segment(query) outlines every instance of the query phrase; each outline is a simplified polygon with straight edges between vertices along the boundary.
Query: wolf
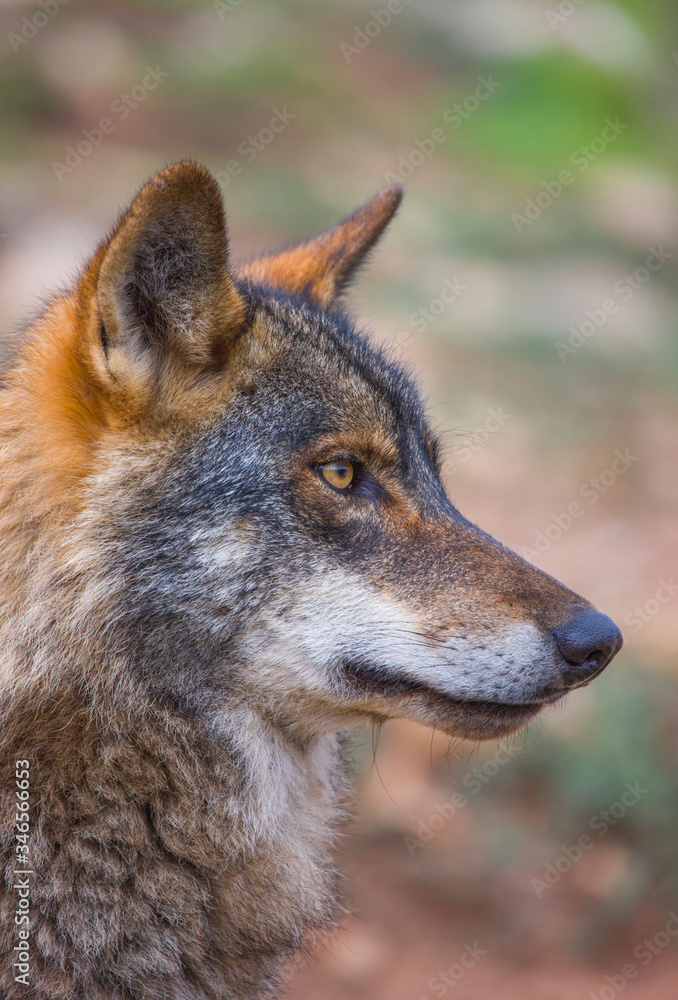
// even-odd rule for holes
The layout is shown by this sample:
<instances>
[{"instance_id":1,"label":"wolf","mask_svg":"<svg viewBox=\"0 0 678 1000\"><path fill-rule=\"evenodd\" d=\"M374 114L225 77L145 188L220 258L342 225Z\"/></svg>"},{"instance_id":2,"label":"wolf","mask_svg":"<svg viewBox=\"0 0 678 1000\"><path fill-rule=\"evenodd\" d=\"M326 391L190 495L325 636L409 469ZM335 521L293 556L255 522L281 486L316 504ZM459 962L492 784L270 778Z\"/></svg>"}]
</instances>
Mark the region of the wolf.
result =
<instances>
[{"instance_id":1,"label":"wolf","mask_svg":"<svg viewBox=\"0 0 678 1000\"><path fill-rule=\"evenodd\" d=\"M441 477L441 448L410 375L385 353L371 346L342 309L342 295L399 206L402 190L389 186L344 221L308 241L238 266L231 261L220 188L205 167L186 161L160 171L143 187L69 289L54 296L28 332L0 392L0 707L1 991L10 1000L250 1000L277 995L286 962L320 928L333 926L341 901L332 848L348 802L344 733L359 723L405 717L473 741L504 736L601 672L621 646L621 634L609 617L473 525L449 502Z\"/></svg>"}]
</instances>

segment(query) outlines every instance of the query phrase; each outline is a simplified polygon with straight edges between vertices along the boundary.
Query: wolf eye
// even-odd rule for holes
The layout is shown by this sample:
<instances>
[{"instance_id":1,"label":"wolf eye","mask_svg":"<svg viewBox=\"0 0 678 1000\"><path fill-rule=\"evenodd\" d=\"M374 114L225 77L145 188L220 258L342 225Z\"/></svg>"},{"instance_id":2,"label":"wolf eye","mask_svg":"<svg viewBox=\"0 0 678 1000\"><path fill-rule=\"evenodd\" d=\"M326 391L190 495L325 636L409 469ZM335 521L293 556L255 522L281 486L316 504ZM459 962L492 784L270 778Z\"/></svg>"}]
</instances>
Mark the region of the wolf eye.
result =
<instances>
[{"instance_id":1,"label":"wolf eye","mask_svg":"<svg viewBox=\"0 0 678 1000\"><path fill-rule=\"evenodd\" d=\"M354 476L354 469L353 464L349 461L334 461L336 462L325 463L318 466L318 470L327 483L336 489L343 490L347 489L352 483Z\"/></svg>"}]
</instances>

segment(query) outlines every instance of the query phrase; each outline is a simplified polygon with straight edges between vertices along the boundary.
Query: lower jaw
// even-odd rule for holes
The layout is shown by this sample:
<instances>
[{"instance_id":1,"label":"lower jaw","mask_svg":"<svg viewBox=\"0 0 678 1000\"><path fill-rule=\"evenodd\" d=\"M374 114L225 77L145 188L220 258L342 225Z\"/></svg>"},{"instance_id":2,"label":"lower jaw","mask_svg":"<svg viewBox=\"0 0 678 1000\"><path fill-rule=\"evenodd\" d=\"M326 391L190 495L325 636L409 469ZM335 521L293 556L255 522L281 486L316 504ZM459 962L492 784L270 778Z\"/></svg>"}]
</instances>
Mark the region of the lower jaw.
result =
<instances>
[{"instance_id":1,"label":"lower jaw","mask_svg":"<svg viewBox=\"0 0 678 1000\"><path fill-rule=\"evenodd\" d=\"M538 703L522 705L513 705L466 703L460 703L456 719L450 721L454 724L450 733L472 739L489 739L502 737L518 730L535 718L544 707L544 703Z\"/></svg>"},{"instance_id":2,"label":"lower jaw","mask_svg":"<svg viewBox=\"0 0 678 1000\"><path fill-rule=\"evenodd\" d=\"M483 702L472 702L452 701L441 696L434 695L425 698L415 707L412 702L407 706L403 705L403 716L414 718L451 736L475 740L497 739L515 732L534 719L548 703L542 702L523 704L506 704Z\"/></svg>"}]
</instances>

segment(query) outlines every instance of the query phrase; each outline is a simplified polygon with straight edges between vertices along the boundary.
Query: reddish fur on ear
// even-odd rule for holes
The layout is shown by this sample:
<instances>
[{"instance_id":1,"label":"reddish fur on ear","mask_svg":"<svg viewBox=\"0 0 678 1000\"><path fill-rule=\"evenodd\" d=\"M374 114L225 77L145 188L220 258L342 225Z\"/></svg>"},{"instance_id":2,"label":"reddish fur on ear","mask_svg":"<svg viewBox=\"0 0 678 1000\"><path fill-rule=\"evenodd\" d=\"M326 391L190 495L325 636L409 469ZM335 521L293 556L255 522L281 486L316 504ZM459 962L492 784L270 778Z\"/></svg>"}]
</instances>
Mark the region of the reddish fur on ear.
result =
<instances>
[{"instance_id":1,"label":"reddish fur on ear","mask_svg":"<svg viewBox=\"0 0 678 1000\"><path fill-rule=\"evenodd\" d=\"M17 465L34 485L34 510L57 495L76 501L78 483L91 471L101 437L110 430L131 425L153 408L189 408L198 395L194 375L221 369L231 344L245 322L246 306L228 272L227 241L222 200L218 184L205 168L193 163L180 163L159 173L142 188L109 237L98 248L72 290L55 298L46 312L37 322L20 350L16 367L6 375L7 385L14 385L22 401L20 412L7 417L13 427L27 414L31 414L31 432L15 435L25 449ZM9 392L0 399L0 410L17 403Z\"/></svg>"},{"instance_id":2,"label":"reddish fur on ear","mask_svg":"<svg viewBox=\"0 0 678 1000\"><path fill-rule=\"evenodd\" d=\"M323 308L330 307L344 289L359 266L381 235L398 208L403 194L402 186L394 184L384 189L347 218L332 228L293 248L276 255L259 258L241 268L241 276L259 284L280 288L295 295L308 297Z\"/></svg>"}]
</instances>

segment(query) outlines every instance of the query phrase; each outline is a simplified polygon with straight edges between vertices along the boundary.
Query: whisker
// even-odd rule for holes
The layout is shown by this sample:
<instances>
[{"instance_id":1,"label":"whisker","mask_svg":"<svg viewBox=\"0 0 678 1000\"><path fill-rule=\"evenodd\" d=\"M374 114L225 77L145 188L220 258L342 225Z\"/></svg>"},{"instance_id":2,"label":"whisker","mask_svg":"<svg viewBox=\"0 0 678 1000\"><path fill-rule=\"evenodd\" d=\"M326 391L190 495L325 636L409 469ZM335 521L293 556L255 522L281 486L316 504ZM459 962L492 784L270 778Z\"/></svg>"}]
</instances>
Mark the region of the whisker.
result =
<instances>
[{"instance_id":1,"label":"whisker","mask_svg":"<svg viewBox=\"0 0 678 1000\"><path fill-rule=\"evenodd\" d=\"M376 751L378 744L378 740L376 747L373 739L373 760L374 770L376 773L382 786L388 797L397 810L415 822L417 817L410 814L395 800L387 788L380 771L377 760ZM380 732L382 723L380 722L373 727L373 736L377 726Z\"/></svg>"}]
</instances>

